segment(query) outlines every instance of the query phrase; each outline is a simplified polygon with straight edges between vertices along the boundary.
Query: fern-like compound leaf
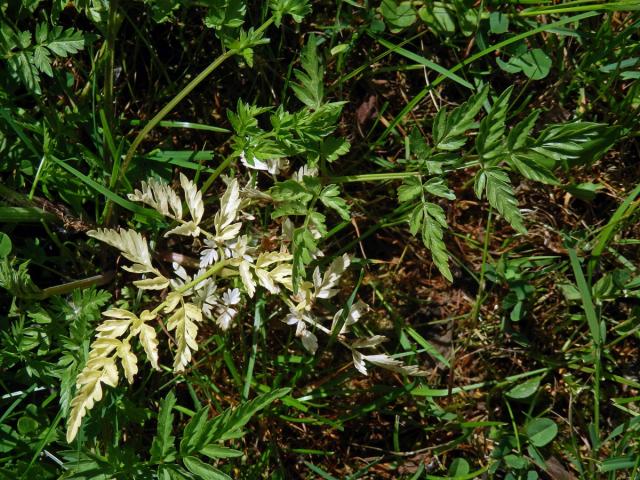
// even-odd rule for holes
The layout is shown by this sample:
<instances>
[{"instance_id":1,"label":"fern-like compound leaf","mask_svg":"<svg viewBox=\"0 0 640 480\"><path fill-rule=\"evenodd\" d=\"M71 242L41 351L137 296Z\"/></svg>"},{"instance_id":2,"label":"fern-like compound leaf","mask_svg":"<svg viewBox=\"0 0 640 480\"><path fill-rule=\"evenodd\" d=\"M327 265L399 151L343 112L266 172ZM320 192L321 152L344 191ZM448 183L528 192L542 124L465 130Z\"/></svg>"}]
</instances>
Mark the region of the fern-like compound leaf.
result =
<instances>
[{"instance_id":1,"label":"fern-like compound leaf","mask_svg":"<svg viewBox=\"0 0 640 480\"><path fill-rule=\"evenodd\" d=\"M136 273L156 273L156 269L153 267L148 245L144 237L136 231L129 229L113 230L115 229L98 229L87 232L88 236L95 238L103 242L120 250L123 256L136 264L132 267L123 267L127 270Z\"/></svg>"},{"instance_id":2,"label":"fern-like compound leaf","mask_svg":"<svg viewBox=\"0 0 640 480\"><path fill-rule=\"evenodd\" d=\"M68 419L66 439L70 444L76 436L81 424L82 419L90 409L92 409L95 403L101 400L103 395L102 384L108 385L114 388L118 383L118 370L114 358L97 358L89 361L78 378L80 384L76 395L71 404L71 410Z\"/></svg>"},{"instance_id":3,"label":"fern-like compound leaf","mask_svg":"<svg viewBox=\"0 0 640 480\"><path fill-rule=\"evenodd\" d=\"M175 310L173 314L169 319L167 325L167 329L171 331L175 330L176 346L176 350L173 367L175 372L184 371L185 366L191 361L192 351L198 351L198 346L196 340L198 329L197 323L202 322L202 310L191 303L186 303Z\"/></svg>"},{"instance_id":4,"label":"fern-like compound leaf","mask_svg":"<svg viewBox=\"0 0 640 480\"><path fill-rule=\"evenodd\" d=\"M475 142L477 150L483 160L489 160L498 157L502 152L502 148L507 111L509 106L509 101L512 91L512 87L509 88L503 92L494 104L492 109L488 115L482 119L477 137Z\"/></svg>"},{"instance_id":5,"label":"fern-like compound leaf","mask_svg":"<svg viewBox=\"0 0 640 480\"><path fill-rule=\"evenodd\" d=\"M202 198L202 194L198 189L196 185L183 174L181 172L180 177L180 182L185 194L185 200L194 223L198 225L200 222L204 213L204 204Z\"/></svg>"},{"instance_id":6,"label":"fern-like compound leaf","mask_svg":"<svg viewBox=\"0 0 640 480\"><path fill-rule=\"evenodd\" d=\"M214 224L216 234L214 238L215 242L222 243L234 239L239 234L242 223L233 223L236 219L240 205L240 192L237 180L233 179L230 183L226 191L223 195L220 201L220 209L214 217Z\"/></svg>"},{"instance_id":7,"label":"fern-like compound leaf","mask_svg":"<svg viewBox=\"0 0 640 480\"><path fill-rule=\"evenodd\" d=\"M129 194L128 198L133 201L141 202L150 206L163 215L177 220L181 220L183 215L182 208L182 204L181 200L174 190L166 183L150 178L147 182L143 181L141 185L141 189L136 189L133 194Z\"/></svg>"},{"instance_id":8,"label":"fern-like compound leaf","mask_svg":"<svg viewBox=\"0 0 640 480\"><path fill-rule=\"evenodd\" d=\"M444 108L439 111L434 120L432 131L435 148L439 150L450 151L454 151L460 149L466 142L466 132L477 126L474 119L479 112L488 95L488 86L486 86L467 101L448 114Z\"/></svg>"},{"instance_id":9,"label":"fern-like compound leaf","mask_svg":"<svg viewBox=\"0 0 640 480\"><path fill-rule=\"evenodd\" d=\"M158 348L158 342L155 329L147 323L155 319L155 315L146 310L141 313L140 318L135 318L131 329L133 335L137 335L151 364L154 369L159 370L158 359L159 361Z\"/></svg>"},{"instance_id":10,"label":"fern-like compound leaf","mask_svg":"<svg viewBox=\"0 0 640 480\"><path fill-rule=\"evenodd\" d=\"M422 238L424 244L430 251L435 264L444 277L452 283L453 277L448 265L449 255L445 243L443 239L444 231L447 227L445 214L442 208L437 204L426 202L423 208L423 217Z\"/></svg>"},{"instance_id":11,"label":"fern-like compound leaf","mask_svg":"<svg viewBox=\"0 0 640 480\"><path fill-rule=\"evenodd\" d=\"M489 167L481 170L477 175L475 181L474 189L479 199L481 199L483 191L486 190L486 195L490 205L497 210L500 215L519 233L526 233L526 229L523 223L522 215L518 207L518 203L509 178L505 171L497 167Z\"/></svg>"}]
</instances>

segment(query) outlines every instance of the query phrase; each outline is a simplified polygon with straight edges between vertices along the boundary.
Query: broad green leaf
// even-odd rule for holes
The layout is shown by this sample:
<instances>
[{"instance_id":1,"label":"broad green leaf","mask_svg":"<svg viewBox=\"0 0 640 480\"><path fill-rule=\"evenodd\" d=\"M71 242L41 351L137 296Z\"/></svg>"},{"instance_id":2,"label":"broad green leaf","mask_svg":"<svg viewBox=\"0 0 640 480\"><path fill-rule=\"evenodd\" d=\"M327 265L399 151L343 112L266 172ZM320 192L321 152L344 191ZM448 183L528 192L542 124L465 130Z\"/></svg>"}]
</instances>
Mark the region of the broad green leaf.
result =
<instances>
[{"instance_id":1,"label":"broad green leaf","mask_svg":"<svg viewBox=\"0 0 640 480\"><path fill-rule=\"evenodd\" d=\"M470 469L469 463L463 458L455 458L452 462L448 470L448 475L451 477L456 478L465 476L469 473Z\"/></svg>"},{"instance_id":2,"label":"broad green leaf","mask_svg":"<svg viewBox=\"0 0 640 480\"><path fill-rule=\"evenodd\" d=\"M523 224L521 212L518 208L512 185L506 172L497 167L490 167L482 170L477 174L475 185L476 194L480 200L481 198L482 189L486 189L486 195L490 205L497 210L499 214L503 216L518 233L526 233L526 229Z\"/></svg>"},{"instance_id":3,"label":"broad green leaf","mask_svg":"<svg viewBox=\"0 0 640 480\"><path fill-rule=\"evenodd\" d=\"M526 146L530 138L530 134L539 116L540 111L536 109L514 127L510 130L507 140L507 146L510 151L515 151Z\"/></svg>"},{"instance_id":4,"label":"broad green leaf","mask_svg":"<svg viewBox=\"0 0 640 480\"><path fill-rule=\"evenodd\" d=\"M516 73L521 72L529 78L533 80L539 80L544 78L549 74L552 63L551 59L542 49L536 48L526 52L521 55L512 57L506 62L498 58L497 63L502 69L510 73Z\"/></svg>"},{"instance_id":5,"label":"broad green leaf","mask_svg":"<svg viewBox=\"0 0 640 480\"><path fill-rule=\"evenodd\" d=\"M482 119L477 137L475 142L477 150L483 161L490 160L499 156L502 152L502 148L506 116L509 105L509 101L512 91L512 87L509 88L503 92L493 105L492 109L486 117Z\"/></svg>"},{"instance_id":6,"label":"broad green leaf","mask_svg":"<svg viewBox=\"0 0 640 480\"><path fill-rule=\"evenodd\" d=\"M491 33L498 34L507 33L509 28L509 19L508 15L502 12L492 12L489 17L490 29Z\"/></svg>"},{"instance_id":7,"label":"broad green leaf","mask_svg":"<svg viewBox=\"0 0 640 480\"><path fill-rule=\"evenodd\" d=\"M413 200L421 196L423 191L423 186L420 177L416 176L411 176L403 180L403 184L398 188L397 193L398 197L398 201L402 203Z\"/></svg>"},{"instance_id":8,"label":"broad green leaf","mask_svg":"<svg viewBox=\"0 0 640 480\"><path fill-rule=\"evenodd\" d=\"M434 177L427 181L424 185L424 190L428 193L432 195L450 200L455 200L456 196L448 187L445 179L441 177Z\"/></svg>"},{"instance_id":9,"label":"broad green leaf","mask_svg":"<svg viewBox=\"0 0 640 480\"><path fill-rule=\"evenodd\" d=\"M443 108L437 113L432 127L433 139L436 149L448 151L454 151L460 149L467 141L466 133L470 130L476 127L475 117L479 112L488 95L488 85L475 94L467 101L449 113Z\"/></svg>"},{"instance_id":10,"label":"broad green leaf","mask_svg":"<svg viewBox=\"0 0 640 480\"><path fill-rule=\"evenodd\" d=\"M455 32L456 28L455 22L447 8L441 5L430 6L422 6L418 11L418 14L422 21L437 33L442 33L447 34Z\"/></svg>"},{"instance_id":11,"label":"broad green leaf","mask_svg":"<svg viewBox=\"0 0 640 480\"><path fill-rule=\"evenodd\" d=\"M202 480L233 480L227 474L212 466L207 464L198 458L192 456L188 456L183 459L184 464L188 470Z\"/></svg>"},{"instance_id":12,"label":"broad green leaf","mask_svg":"<svg viewBox=\"0 0 640 480\"><path fill-rule=\"evenodd\" d=\"M443 276L451 282L454 280L448 265L449 255L444 242L443 237L444 233L443 229L447 227L445 215L443 210L439 205L431 203L426 203L423 208L424 212L422 235L424 245L430 250L434 262Z\"/></svg>"},{"instance_id":13,"label":"broad green leaf","mask_svg":"<svg viewBox=\"0 0 640 480\"><path fill-rule=\"evenodd\" d=\"M160 406L157 423L157 432L153 439L152 445L150 451L152 461L157 462L161 461L170 462L174 460L176 452L174 443L175 437L171 435L173 427L173 420L174 416L172 410L176 402L176 398L172 390L162 400Z\"/></svg>"},{"instance_id":14,"label":"broad green leaf","mask_svg":"<svg viewBox=\"0 0 640 480\"><path fill-rule=\"evenodd\" d=\"M292 390L289 388L281 388L258 396L251 400L244 403L233 409L228 409L207 424L207 444L218 441L222 441L240 436L242 433L241 429L246 425L257 412L267 407L274 401L287 395Z\"/></svg>"},{"instance_id":15,"label":"broad green leaf","mask_svg":"<svg viewBox=\"0 0 640 480\"><path fill-rule=\"evenodd\" d=\"M537 447L543 447L552 441L556 436L558 432L557 424L552 420L548 418L536 418L527 424L526 433L531 443L532 444Z\"/></svg>"},{"instance_id":16,"label":"broad green leaf","mask_svg":"<svg viewBox=\"0 0 640 480\"><path fill-rule=\"evenodd\" d=\"M209 442L206 441L207 429L207 422L208 408L203 406L191 419L185 428L183 433L183 437L180 443L180 454L183 456L188 455L200 449Z\"/></svg>"},{"instance_id":17,"label":"broad green leaf","mask_svg":"<svg viewBox=\"0 0 640 480\"><path fill-rule=\"evenodd\" d=\"M513 166L526 178L551 185L559 185L559 182L553 173L536 161L540 155L534 151L528 151L530 152L514 153L509 157L509 163Z\"/></svg>"},{"instance_id":18,"label":"broad green leaf","mask_svg":"<svg viewBox=\"0 0 640 480\"><path fill-rule=\"evenodd\" d=\"M0 258L3 258L8 257L11 252L12 248L12 243L10 237L6 234L2 232L0 232Z\"/></svg>"},{"instance_id":19,"label":"broad green leaf","mask_svg":"<svg viewBox=\"0 0 640 480\"><path fill-rule=\"evenodd\" d=\"M539 376L527 380L511 388L506 394L509 398L513 399L520 400L526 399L530 397L537 391L540 386L540 383L543 377Z\"/></svg>"},{"instance_id":20,"label":"broad green leaf","mask_svg":"<svg viewBox=\"0 0 640 480\"><path fill-rule=\"evenodd\" d=\"M242 456L244 454L241 451L229 448L220 446L215 444L209 444L199 450L198 454L199 453L213 459L222 458L230 458Z\"/></svg>"},{"instance_id":21,"label":"broad green leaf","mask_svg":"<svg viewBox=\"0 0 640 480\"><path fill-rule=\"evenodd\" d=\"M340 191L337 185L329 185L323 189L319 197L320 200L325 206L334 210L345 220L349 220L350 218L349 207L344 199L340 198Z\"/></svg>"},{"instance_id":22,"label":"broad green leaf","mask_svg":"<svg viewBox=\"0 0 640 480\"><path fill-rule=\"evenodd\" d=\"M416 12L413 8L411 2L405 1L398 3L394 0L382 0L380 7L380 12L392 32L397 32L412 25L417 20Z\"/></svg>"},{"instance_id":23,"label":"broad green leaf","mask_svg":"<svg viewBox=\"0 0 640 480\"><path fill-rule=\"evenodd\" d=\"M317 41L315 35L311 34L301 54L301 63L303 71L295 69L294 74L299 83L291 85L297 97L305 104L313 110L319 109L323 101L324 93L323 68L318 57L317 50Z\"/></svg>"}]
</instances>

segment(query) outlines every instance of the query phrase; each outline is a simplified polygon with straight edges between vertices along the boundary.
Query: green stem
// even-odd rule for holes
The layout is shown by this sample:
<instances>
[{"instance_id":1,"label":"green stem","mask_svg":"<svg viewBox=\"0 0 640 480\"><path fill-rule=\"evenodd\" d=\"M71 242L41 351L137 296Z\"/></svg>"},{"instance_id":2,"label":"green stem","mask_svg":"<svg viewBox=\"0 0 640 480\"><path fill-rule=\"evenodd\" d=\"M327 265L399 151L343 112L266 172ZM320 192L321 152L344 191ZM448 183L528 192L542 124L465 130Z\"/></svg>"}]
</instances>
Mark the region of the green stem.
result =
<instances>
[{"instance_id":1,"label":"green stem","mask_svg":"<svg viewBox=\"0 0 640 480\"><path fill-rule=\"evenodd\" d=\"M113 93L114 84L115 46L115 42L117 26L117 12L118 2L115 0L110 2L107 28L106 47L106 53L107 57L104 75L103 110L104 109L108 131L103 132L103 142L106 146L109 133L113 130L114 120ZM110 165L110 158L109 149L105 147L103 154L105 164Z\"/></svg>"},{"instance_id":2,"label":"green stem","mask_svg":"<svg viewBox=\"0 0 640 480\"><path fill-rule=\"evenodd\" d=\"M229 156L219 165L204 183L201 189L202 194L204 195L214 182L226 168L228 168L232 161L233 157Z\"/></svg>"},{"instance_id":3,"label":"green stem","mask_svg":"<svg viewBox=\"0 0 640 480\"><path fill-rule=\"evenodd\" d=\"M99 286L108 283L114 277L114 272L108 272L103 274L54 286L43 289L41 293L37 298L41 300L48 298L55 295L61 295L69 293L76 289L83 288L87 288L91 286Z\"/></svg>"},{"instance_id":4,"label":"green stem","mask_svg":"<svg viewBox=\"0 0 640 480\"><path fill-rule=\"evenodd\" d=\"M365 182L384 181L389 180L404 179L409 177L418 176L423 173L419 171L409 171L405 172L381 173L355 175L331 177L324 177L323 179L324 183L344 183Z\"/></svg>"},{"instance_id":5,"label":"green stem","mask_svg":"<svg viewBox=\"0 0 640 480\"><path fill-rule=\"evenodd\" d=\"M135 138L127 152L120 170L118 181L121 181L125 175L136 151L143 140L158 123L168 114L194 89L220 65L235 54L236 50L229 50L218 57L171 100L145 125Z\"/></svg>"},{"instance_id":6,"label":"green stem","mask_svg":"<svg viewBox=\"0 0 640 480\"><path fill-rule=\"evenodd\" d=\"M148 133L190 93L216 69L225 61L240 52L234 49L231 49L219 56L186 86L153 117L136 136L126 155L121 168L118 180L122 180L136 151L141 143ZM274 18L270 16L256 31L258 35L274 22Z\"/></svg>"}]
</instances>

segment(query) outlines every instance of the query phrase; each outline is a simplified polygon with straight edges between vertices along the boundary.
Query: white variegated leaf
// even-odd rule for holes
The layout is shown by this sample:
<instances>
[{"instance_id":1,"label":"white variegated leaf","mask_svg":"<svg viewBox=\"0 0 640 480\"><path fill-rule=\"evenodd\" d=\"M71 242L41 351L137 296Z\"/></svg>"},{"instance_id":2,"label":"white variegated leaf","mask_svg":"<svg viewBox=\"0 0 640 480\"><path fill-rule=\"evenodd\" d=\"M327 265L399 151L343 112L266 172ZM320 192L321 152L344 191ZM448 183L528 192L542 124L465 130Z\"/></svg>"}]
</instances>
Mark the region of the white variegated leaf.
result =
<instances>
[{"instance_id":1,"label":"white variegated leaf","mask_svg":"<svg viewBox=\"0 0 640 480\"><path fill-rule=\"evenodd\" d=\"M363 355L359 352L353 348L352 352L352 356L355 368L364 375L368 375L368 374L364 360Z\"/></svg>"},{"instance_id":2,"label":"white variegated leaf","mask_svg":"<svg viewBox=\"0 0 640 480\"><path fill-rule=\"evenodd\" d=\"M249 295L249 297L253 298L256 288L256 283L250 270L251 266L248 262L242 261L239 265L238 269L240 274L241 279Z\"/></svg>"},{"instance_id":3,"label":"white variegated leaf","mask_svg":"<svg viewBox=\"0 0 640 480\"><path fill-rule=\"evenodd\" d=\"M112 387L118 386L118 370L113 358L101 358L99 364L87 365L82 372L86 374L78 377L83 379L74 398L71 402L71 408L67 423L67 429L66 440L70 444L76 436L81 424L82 419L95 403L101 400L103 395L101 383L103 383Z\"/></svg>"},{"instance_id":4,"label":"white variegated leaf","mask_svg":"<svg viewBox=\"0 0 640 480\"><path fill-rule=\"evenodd\" d=\"M145 272L157 272L152 265L151 256L149 252L148 245L144 237L134 230L122 229L118 231L113 229L98 229L87 232L87 235L97 239L120 250L123 256L129 260L140 265L136 267L138 273L143 273L141 269L146 268Z\"/></svg>"},{"instance_id":5,"label":"white variegated leaf","mask_svg":"<svg viewBox=\"0 0 640 480\"><path fill-rule=\"evenodd\" d=\"M176 227L166 232L164 235L165 238L172 234L177 235L198 237L200 235L201 231L200 227L193 221L189 221Z\"/></svg>"},{"instance_id":6,"label":"white variegated leaf","mask_svg":"<svg viewBox=\"0 0 640 480\"><path fill-rule=\"evenodd\" d=\"M388 339L384 336L376 335L371 337L356 339L350 346L357 349L362 348L372 348L378 346Z\"/></svg>"},{"instance_id":7,"label":"white variegated leaf","mask_svg":"<svg viewBox=\"0 0 640 480\"><path fill-rule=\"evenodd\" d=\"M180 177L180 182L185 194L185 199L192 219L195 225L199 224L204 213L204 204L202 198L202 193L197 189L196 185L183 174L181 172Z\"/></svg>"},{"instance_id":8,"label":"white variegated leaf","mask_svg":"<svg viewBox=\"0 0 640 480\"><path fill-rule=\"evenodd\" d=\"M307 329L305 329L300 336L302 341L302 343L306 350L313 354L315 354L318 348L318 341L316 335Z\"/></svg>"},{"instance_id":9,"label":"white variegated leaf","mask_svg":"<svg viewBox=\"0 0 640 480\"><path fill-rule=\"evenodd\" d=\"M124 341L126 342L122 342L117 351L117 355L121 360L121 364L125 373L125 377L130 384L132 384L135 375L138 371L137 358L131 349L129 342Z\"/></svg>"},{"instance_id":10,"label":"white variegated leaf","mask_svg":"<svg viewBox=\"0 0 640 480\"><path fill-rule=\"evenodd\" d=\"M136 189L133 194L129 194L128 198L133 201L141 202L150 206L155 209L160 213L164 215L178 220L182 219L182 203L179 197L168 184L164 183L152 178L142 182L141 190Z\"/></svg>"},{"instance_id":11,"label":"white variegated leaf","mask_svg":"<svg viewBox=\"0 0 640 480\"><path fill-rule=\"evenodd\" d=\"M169 285L169 280L163 276L160 275L155 277L141 280L134 281L133 284L137 287L142 290L161 290L167 288Z\"/></svg>"},{"instance_id":12,"label":"white variegated leaf","mask_svg":"<svg viewBox=\"0 0 640 480\"><path fill-rule=\"evenodd\" d=\"M192 356L191 352L199 350L196 340L198 330L197 323L202 322L202 310L192 304L187 303L176 310L167 322L167 329L171 331L175 330L176 345L177 349L174 360L174 372L184 371L185 366L190 362Z\"/></svg>"}]
</instances>

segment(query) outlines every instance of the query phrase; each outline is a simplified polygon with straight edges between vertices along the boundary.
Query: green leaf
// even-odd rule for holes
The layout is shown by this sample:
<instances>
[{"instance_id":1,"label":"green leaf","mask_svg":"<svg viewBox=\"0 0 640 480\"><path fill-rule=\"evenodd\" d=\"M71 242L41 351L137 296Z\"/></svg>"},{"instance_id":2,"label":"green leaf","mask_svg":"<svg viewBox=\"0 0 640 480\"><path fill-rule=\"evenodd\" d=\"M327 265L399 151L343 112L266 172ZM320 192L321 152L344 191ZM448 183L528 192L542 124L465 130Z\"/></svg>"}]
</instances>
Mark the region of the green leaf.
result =
<instances>
[{"instance_id":1,"label":"green leaf","mask_svg":"<svg viewBox=\"0 0 640 480\"><path fill-rule=\"evenodd\" d=\"M499 156L502 152L502 148L507 110L509 106L509 101L512 91L512 87L509 88L503 92L493 105L492 109L486 117L482 119L477 137L475 142L477 150L483 160L490 160Z\"/></svg>"},{"instance_id":2,"label":"green leaf","mask_svg":"<svg viewBox=\"0 0 640 480\"><path fill-rule=\"evenodd\" d=\"M313 199L314 195L302 184L293 180L286 180L286 181L278 183L272 187L269 193L276 202L290 202L294 201L305 205Z\"/></svg>"},{"instance_id":3,"label":"green leaf","mask_svg":"<svg viewBox=\"0 0 640 480\"><path fill-rule=\"evenodd\" d=\"M529 140L530 134L541 111L536 109L514 127L510 130L507 140L507 146L510 151L514 151L522 148L526 146Z\"/></svg>"},{"instance_id":4,"label":"green leaf","mask_svg":"<svg viewBox=\"0 0 640 480\"><path fill-rule=\"evenodd\" d=\"M448 265L449 255L443 240L444 230L447 226L444 210L439 205L431 203L425 203L423 210L423 221L422 236L424 245L430 250L435 264L443 276L452 283L453 279L452 275Z\"/></svg>"},{"instance_id":5,"label":"green leaf","mask_svg":"<svg viewBox=\"0 0 640 480\"><path fill-rule=\"evenodd\" d=\"M412 176L404 179L402 185L398 188L397 193L398 197L398 201L402 203L413 200L421 196L423 192L423 186L420 177L416 176Z\"/></svg>"},{"instance_id":6,"label":"green leaf","mask_svg":"<svg viewBox=\"0 0 640 480\"><path fill-rule=\"evenodd\" d=\"M439 5L435 5L433 6L423 6L418 10L418 14L422 21L437 33L454 33L456 29L454 20L446 7Z\"/></svg>"},{"instance_id":7,"label":"green leaf","mask_svg":"<svg viewBox=\"0 0 640 480\"><path fill-rule=\"evenodd\" d=\"M176 403L176 398L172 390L166 395L161 402L157 423L157 432L153 439L152 445L150 451L152 461L158 462L161 461L170 462L174 460L176 452L174 443L175 437L171 435L173 428L173 420L174 416L172 410Z\"/></svg>"},{"instance_id":8,"label":"green leaf","mask_svg":"<svg viewBox=\"0 0 640 480\"><path fill-rule=\"evenodd\" d=\"M459 150L467 141L466 133L470 130L477 127L474 119L480 110L488 95L488 86L486 86L467 101L449 113L443 108L439 111L434 120L432 128L433 140L436 148L440 150L450 151Z\"/></svg>"},{"instance_id":9,"label":"green leaf","mask_svg":"<svg viewBox=\"0 0 640 480\"><path fill-rule=\"evenodd\" d=\"M599 467L599 471L605 473L619 470L634 469L637 465L638 460L637 455L629 455L625 456L612 457L607 459L602 462Z\"/></svg>"},{"instance_id":10,"label":"green leaf","mask_svg":"<svg viewBox=\"0 0 640 480\"><path fill-rule=\"evenodd\" d=\"M340 197L340 188L336 185L329 185L323 189L319 197L320 200L325 206L334 210L345 220L350 220L349 206L347 204L345 200Z\"/></svg>"},{"instance_id":11,"label":"green leaf","mask_svg":"<svg viewBox=\"0 0 640 480\"><path fill-rule=\"evenodd\" d=\"M202 480L232 480L231 477L218 469L205 463L196 457L188 456L183 459L184 464L188 470Z\"/></svg>"},{"instance_id":12,"label":"green leaf","mask_svg":"<svg viewBox=\"0 0 640 480\"><path fill-rule=\"evenodd\" d=\"M424 185L424 190L428 193L435 196L444 198L450 200L455 200L456 196L448 187L445 179L441 177L434 177L426 181Z\"/></svg>"},{"instance_id":13,"label":"green leaf","mask_svg":"<svg viewBox=\"0 0 640 480\"><path fill-rule=\"evenodd\" d=\"M543 377L541 376L537 376L521 383L511 388L506 394L509 398L518 400L522 400L526 399L530 397L537 391L540 386L540 383Z\"/></svg>"},{"instance_id":14,"label":"green leaf","mask_svg":"<svg viewBox=\"0 0 640 480\"><path fill-rule=\"evenodd\" d=\"M303 71L295 69L294 74L299 83L291 85L297 97L306 105L314 110L319 109L322 104L324 96L324 83L323 79L324 75L323 69L317 54L317 41L315 35L311 34L301 54L301 64Z\"/></svg>"},{"instance_id":15,"label":"green leaf","mask_svg":"<svg viewBox=\"0 0 640 480\"><path fill-rule=\"evenodd\" d=\"M490 205L497 210L499 214L503 216L518 233L526 233L526 229L523 224L521 212L518 208L512 185L506 172L497 167L488 167L479 171L476 177L474 187L476 195L480 200L482 197L482 193L486 188L486 195Z\"/></svg>"},{"instance_id":16,"label":"green leaf","mask_svg":"<svg viewBox=\"0 0 640 480\"><path fill-rule=\"evenodd\" d=\"M239 28L244 22L244 17L246 13L246 3L242 0L230 0L222 1L218 0L213 2L208 3L209 8L204 21L205 25L209 28L222 29L223 27L230 28Z\"/></svg>"},{"instance_id":17,"label":"green leaf","mask_svg":"<svg viewBox=\"0 0 640 480\"><path fill-rule=\"evenodd\" d=\"M543 130L533 145L534 150L557 161L565 162L565 166L574 166L584 164L591 164L600 158L605 152L609 150L618 139L619 129L602 124L589 122L575 122L551 125Z\"/></svg>"},{"instance_id":18,"label":"green leaf","mask_svg":"<svg viewBox=\"0 0 640 480\"><path fill-rule=\"evenodd\" d=\"M83 49L85 45L85 40L81 31L75 31L70 28L65 30L60 26L56 26L49 34L48 43L44 45L53 53L61 57L67 57L68 55L76 53Z\"/></svg>"},{"instance_id":19,"label":"green leaf","mask_svg":"<svg viewBox=\"0 0 640 480\"><path fill-rule=\"evenodd\" d=\"M191 419L185 428L183 433L183 437L180 443L180 452L182 456L188 455L200 449L206 444L211 442L206 441L206 436L208 431L206 427L207 423L208 408L203 406Z\"/></svg>"},{"instance_id":20,"label":"green leaf","mask_svg":"<svg viewBox=\"0 0 640 480\"><path fill-rule=\"evenodd\" d=\"M0 232L0 258L4 258L8 257L11 252L12 248L12 243L10 237L6 234L2 232Z\"/></svg>"},{"instance_id":21,"label":"green leaf","mask_svg":"<svg viewBox=\"0 0 640 480\"><path fill-rule=\"evenodd\" d=\"M282 18L286 15L290 15L296 23L300 23L305 15L311 12L311 7L307 0L271 0L269 5L272 10L274 15L275 24L278 28L281 24Z\"/></svg>"},{"instance_id":22,"label":"green leaf","mask_svg":"<svg viewBox=\"0 0 640 480\"><path fill-rule=\"evenodd\" d=\"M412 25L417 20L416 12L409 1L403 1L398 4L395 0L382 0L380 7L380 11L385 21L389 25L391 32L397 32Z\"/></svg>"},{"instance_id":23,"label":"green leaf","mask_svg":"<svg viewBox=\"0 0 640 480\"><path fill-rule=\"evenodd\" d=\"M48 51L44 47L36 46L34 50L33 57L33 62L37 69L51 77L53 77L53 72L51 66L51 62Z\"/></svg>"},{"instance_id":24,"label":"green leaf","mask_svg":"<svg viewBox=\"0 0 640 480\"><path fill-rule=\"evenodd\" d=\"M529 439L530 443L537 447L543 447L552 441L556 436L558 432L558 428L555 422L548 418L537 418L529 422L526 428L526 433Z\"/></svg>"},{"instance_id":25,"label":"green leaf","mask_svg":"<svg viewBox=\"0 0 640 480\"><path fill-rule=\"evenodd\" d=\"M509 28L509 19L508 15L502 12L492 12L489 17L490 29L491 33L498 34L507 33Z\"/></svg>"},{"instance_id":26,"label":"green leaf","mask_svg":"<svg viewBox=\"0 0 640 480\"><path fill-rule=\"evenodd\" d=\"M220 415L207 424L207 444L217 441L222 441L240 436L242 427L259 411L265 408L276 400L288 395L291 390L290 388L280 388L264 394L262 394L251 400L242 404L234 409L227 409Z\"/></svg>"},{"instance_id":27,"label":"green leaf","mask_svg":"<svg viewBox=\"0 0 640 480\"><path fill-rule=\"evenodd\" d=\"M420 230L424 216L423 205L419 204L412 212L409 218L410 229L410 233L415 236Z\"/></svg>"},{"instance_id":28,"label":"green leaf","mask_svg":"<svg viewBox=\"0 0 640 480\"><path fill-rule=\"evenodd\" d=\"M465 459L461 458L455 458L452 462L448 470L448 476L451 477L456 478L465 476L469 473L470 469L469 463Z\"/></svg>"},{"instance_id":29,"label":"green leaf","mask_svg":"<svg viewBox=\"0 0 640 480\"><path fill-rule=\"evenodd\" d=\"M31 56L23 52L20 52L13 55L7 59L7 64L11 70L15 73L27 89L37 94L41 94L40 83L40 78L38 70L35 65L31 61Z\"/></svg>"},{"instance_id":30,"label":"green leaf","mask_svg":"<svg viewBox=\"0 0 640 480\"><path fill-rule=\"evenodd\" d=\"M552 61L543 50L537 48L528 51L518 56L511 57L508 62L505 62L498 57L497 62L500 68L510 73L517 73L522 72L529 78L533 80L539 80L545 78L549 73L552 63Z\"/></svg>"},{"instance_id":31,"label":"green leaf","mask_svg":"<svg viewBox=\"0 0 640 480\"><path fill-rule=\"evenodd\" d=\"M510 154L509 163L513 166L525 177L532 180L551 185L559 185L560 183L557 179L554 174L541 164L537 160L540 155L533 151L528 152Z\"/></svg>"},{"instance_id":32,"label":"green leaf","mask_svg":"<svg viewBox=\"0 0 640 480\"><path fill-rule=\"evenodd\" d=\"M339 157L344 155L349 152L350 148L350 143L346 139L329 136L325 138L322 142L321 147L321 156L326 159L329 163L336 161Z\"/></svg>"},{"instance_id":33,"label":"green leaf","mask_svg":"<svg viewBox=\"0 0 640 480\"><path fill-rule=\"evenodd\" d=\"M220 446L215 444L210 444L202 448L199 453L213 459L224 458L230 458L242 456L244 454L241 451L229 448Z\"/></svg>"}]
</instances>

